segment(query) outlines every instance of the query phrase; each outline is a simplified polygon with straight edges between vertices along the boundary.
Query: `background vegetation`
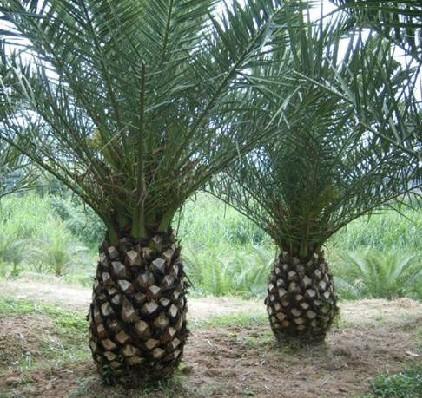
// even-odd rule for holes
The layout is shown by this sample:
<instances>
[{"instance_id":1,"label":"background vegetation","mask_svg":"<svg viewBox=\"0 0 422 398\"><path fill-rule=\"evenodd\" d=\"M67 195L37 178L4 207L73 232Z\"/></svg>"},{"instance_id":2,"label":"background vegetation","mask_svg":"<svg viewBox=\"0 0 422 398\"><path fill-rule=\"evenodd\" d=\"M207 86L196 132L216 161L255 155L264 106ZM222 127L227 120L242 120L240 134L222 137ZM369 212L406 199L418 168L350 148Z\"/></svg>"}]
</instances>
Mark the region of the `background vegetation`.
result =
<instances>
[{"instance_id":1,"label":"background vegetation","mask_svg":"<svg viewBox=\"0 0 422 398\"><path fill-rule=\"evenodd\" d=\"M5 278L25 277L34 279L56 277L70 283L90 286L94 272L98 245L101 241L104 229L101 222L92 211L66 192L53 186L53 189L40 189L36 192L6 196L0 203L0 277ZM208 194L199 194L179 212L175 226L182 242L187 270L192 285L191 293L197 295L261 297L265 294L268 272L275 254L275 249L267 235L242 215ZM326 251L336 277L338 290L341 297L347 299L355 299L367 297L409 297L422 299L422 211L401 208L400 213L390 210L357 220L335 235L327 245Z\"/></svg>"}]
</instances>

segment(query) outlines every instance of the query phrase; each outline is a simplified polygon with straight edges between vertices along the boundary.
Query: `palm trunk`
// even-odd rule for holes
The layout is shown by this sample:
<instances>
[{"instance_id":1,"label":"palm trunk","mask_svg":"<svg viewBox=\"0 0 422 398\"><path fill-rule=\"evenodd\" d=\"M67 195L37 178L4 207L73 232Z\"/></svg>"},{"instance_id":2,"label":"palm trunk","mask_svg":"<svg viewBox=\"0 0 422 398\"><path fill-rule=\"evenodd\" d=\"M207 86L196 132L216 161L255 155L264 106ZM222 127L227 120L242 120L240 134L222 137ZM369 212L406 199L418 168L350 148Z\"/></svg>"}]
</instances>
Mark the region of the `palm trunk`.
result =
<instances>
[{"instance_id":1,"label":"palm trunk","mask_svg":"<svg viewBox=\"0 0 422 398\"><path fill-rule=\"evenodd\" d=\"M97 269L92 302L89 315L90 327L90 348L98 369L104 381L109 384L119 383L133 386L141 383L165 378L171 375L180 362L188 334L186 318L187 310L186 292L187 284L180 259L180 250L172 233L161 234L156 234L148 240L138 241L124 237L117 246L108 245L105 241L100 249L100 259Z\"/></svg>"},{"instance_id":2,"label":"palm trunk","mask_svg":"<svg viewBox=\"0 0 422 398\"><path fill-rule=\"evenodd\" d=\"M299 258L283 253L276 261L269 281L268 294L266 301L270 324L277 339L281 342L290 342L309 343L323 341L339 310L337 306L337 298L335 294L333 278L329 272L327 264L322 255L315 254L308 260L302 262Z\"/></svg>"}]
</instances>

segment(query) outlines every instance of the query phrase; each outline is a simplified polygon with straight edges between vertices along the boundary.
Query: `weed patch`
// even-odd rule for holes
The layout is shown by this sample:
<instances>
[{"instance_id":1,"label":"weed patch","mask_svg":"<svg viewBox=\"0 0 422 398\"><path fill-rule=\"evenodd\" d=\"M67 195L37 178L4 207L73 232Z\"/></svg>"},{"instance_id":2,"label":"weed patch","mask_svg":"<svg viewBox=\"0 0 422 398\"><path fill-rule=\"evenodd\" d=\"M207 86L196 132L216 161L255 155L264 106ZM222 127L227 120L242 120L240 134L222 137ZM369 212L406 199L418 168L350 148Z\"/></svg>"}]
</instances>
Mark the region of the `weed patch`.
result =
<instances>
[{"instance_id":1,"label":"weed patch","mask_svg":"<svg viewBox=\"0 0 422 398\"><path fill-rule=\"evenodd\" d=\"M391 375L386 374L378 376L371 384L372 394L365 397L368 398L374 397L385 398L418 398L422 397L422 365L418 365L407 369L399 373Z\"/></svg>"}]
</instances>

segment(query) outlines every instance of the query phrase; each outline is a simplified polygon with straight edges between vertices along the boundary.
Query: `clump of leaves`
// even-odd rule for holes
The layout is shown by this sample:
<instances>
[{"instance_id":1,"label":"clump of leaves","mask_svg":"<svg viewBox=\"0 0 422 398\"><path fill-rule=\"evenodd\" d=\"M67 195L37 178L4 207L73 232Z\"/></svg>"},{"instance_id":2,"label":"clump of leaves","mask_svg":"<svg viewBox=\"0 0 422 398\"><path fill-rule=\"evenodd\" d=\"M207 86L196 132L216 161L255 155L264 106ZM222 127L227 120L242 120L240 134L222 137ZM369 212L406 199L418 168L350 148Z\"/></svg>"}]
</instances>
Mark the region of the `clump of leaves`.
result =
<instances>
[{"instance_id":1,"label":"clump of leaves","mask_svg":"<svg viewBox=\"0 0 422 398\"><path fill-rule=\"evenodd\" d=\"M391 299L399 297L406 297L411 296L422 297L422 293L419 288L422 284L422 276L421 257L417 255L394 252L381 253L380 251L372 250L367 250L362 253L350 253L343 256L343 262L341 266L337 268L337 283L339 288L347 298L358 298L362 297L375 298L384 298Z\"/></svg>"},{"instance_id":2,"label":"clump of leaves","mask_svg":"<svg viewBox=\"0 0 422 398\"><path fill-rule=\"evenodd\" d=\"M379 375L372 383L372 395L368 397L395 398L418 398L422 397L422 364L405 370L397 374L389 375Z\"/></svg>"},{"instance_id":3,"label":"clump of leaves","mask_svg":"<svg viewBox=\"0 0 422 398\"><path fill-rule=\"evenodd\" d=\"M199 253L188 249L185 257L186 269L195 291L203 294L216 296L237 295L245 297L261 297L265 295L269 269L273 260L273 257L270 249L264 247L244 248L244 252L236 251L236 247L225 247L223 251L218 252L217 250L203 250Z\"/></svg>"},{"instance_id":4,"label":"clump of leaves","mask_svg":"<svg viewBox=\"0 0 422 398\"><path fill-rule=\"evenodd\" d=\"M84 262L84 258L87 257L88 252L87 247L76 242L71 233L66 228L65 224L61 221L54 219L50 219L41 229L40 234L40 238L32 243L31 248L28 252L32 258L32 262L35 266L36 272L52 272L58 277L62 276L72 267Z\"/></svg>"}]
</instances>

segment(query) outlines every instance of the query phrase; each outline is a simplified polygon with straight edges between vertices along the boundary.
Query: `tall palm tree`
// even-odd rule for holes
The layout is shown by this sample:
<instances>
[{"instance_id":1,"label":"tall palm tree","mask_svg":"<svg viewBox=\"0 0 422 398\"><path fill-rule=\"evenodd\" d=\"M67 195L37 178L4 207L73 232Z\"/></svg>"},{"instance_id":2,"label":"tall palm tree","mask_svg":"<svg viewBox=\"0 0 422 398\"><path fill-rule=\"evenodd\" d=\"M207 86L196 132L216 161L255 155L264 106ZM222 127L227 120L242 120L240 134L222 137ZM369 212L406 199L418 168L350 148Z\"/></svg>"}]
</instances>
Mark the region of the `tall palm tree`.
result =
<instances>
[{"instance_id":1,"label":"tall palm tree","mask_svg":"<svg viewBox=\"0 0 422 398\"><path fill-rule=\"evenodd\" d=\"M360 34L345 36L346 28L342 15L315 25L303 22L288 25L288 47L274 53L275 63L257 68L249 79L271 82L261 93L266 100L266 115L279 126L278 133L270 144L263 145L238 161L229 171L219 175L210 187L212 191L259 225L272 237L280 252L270 277L266 301L270 324L279 341L313 342L323 340L338 311L333 279L324 255L323 246L330 236L356 218L373 211L411 191L414 186L420 165L411 152L401 150L378 134L391 138L403 131L418 129L405 105L396 108L392 118L380 119L369 110L382 104L387 116L396 102L408 99L408 95L401 96L403 85L411 82L411 70L403 70L393 57L388 42L374 36L364 41ZM283 65L281 74L277 64L290 64L289 73ZM413 147L418 141L406 142L406 146ZM269 121L259 120L256 125L265 124ZM358 101L366 103L364 109Z\"/></svg>"},{"instance_id":2,"label":"tall palm tree","mask_svg":"<svg viewBox=\"0 0 422 398\"><path fill-rule=\"evenodd\" d=\"M90 347L99 371L106 382L136 383L145 380L162 378L170 375L178 364L188 335L187 322L186 280L180 256L181 250L171 225L175 213L190 195L242 153L248 151L271 131L271 125L254 131L254 123L263 117L258 100L251 101L256 89L246 84L244 75L262 52L268 52L272 32L286 22L281 0L250 0L242 5L236 1L231 2L222 15L215 12L215 5L223 2L211 0L54 0L34 1L4 0L1 4L2 19L11 26L3 35L15 49L7 64L21 83L14 88L18 97L24 98L26 107L3 121L0 135L41 167L57 177L96 211L107 227L107 235L101 247L89 315ZM236 123L241 115L245 128L237 133L227 127Z\"/></svg>"}]
</instances>

